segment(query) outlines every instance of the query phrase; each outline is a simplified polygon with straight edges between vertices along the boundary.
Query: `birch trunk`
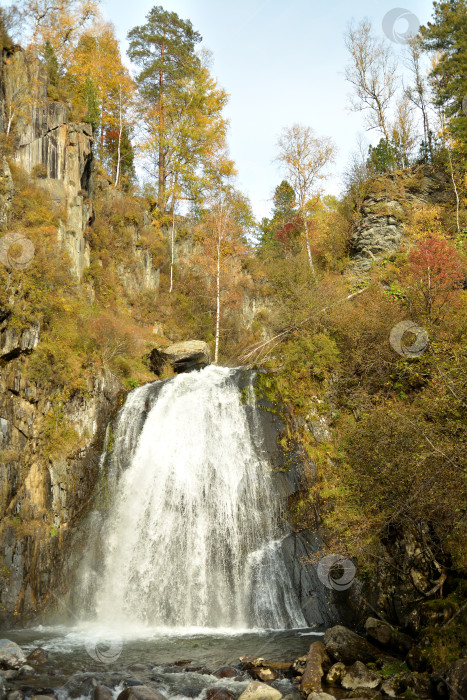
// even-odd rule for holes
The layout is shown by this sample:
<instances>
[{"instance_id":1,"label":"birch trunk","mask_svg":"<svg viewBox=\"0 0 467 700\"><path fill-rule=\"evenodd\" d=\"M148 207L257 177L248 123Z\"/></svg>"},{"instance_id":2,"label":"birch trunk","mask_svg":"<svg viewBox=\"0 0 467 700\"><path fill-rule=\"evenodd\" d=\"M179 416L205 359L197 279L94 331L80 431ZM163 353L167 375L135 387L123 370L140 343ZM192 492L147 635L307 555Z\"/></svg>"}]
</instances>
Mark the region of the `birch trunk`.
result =
<instances>
[{"instance_id":1,"label":"birch trunk","mask_svg":"<svg viewBox=\"0 0 467 700\"><path fill-rule=\"evenodd\" d=\"M118 138L117 159L117 163L115 183L115 189L118 185L120 174L121 149L122 132L123 130L122 109L122 90L120 84L119 99L119 133Z\"/></svg>"},{"instance_id":2,"label":"birch trunk","mask_svg":"<svg viewBox=\"0 0 467 700\"><path fill-rule=\"evenodd\" d=\"M220 328L220 266L221 244L221 232L220 230L218 235L217 254L217 263L216 286L216 321L215 344L215 350L214 365L218 363L219 346Z\"/></svg>"},{"instance_id":3,"label":"birch trunk","mask_svg":"<svg viewBox=\"0 0 467 700\"><path fill-rule=\"evenodd\" d=\"M174 268L175 246L175 210L174 203L172 203L172 218L171 241L171 252L170 275L170 284L169 293L172 293L173 289L173 274Z\"/></svg>"}]
</instances>

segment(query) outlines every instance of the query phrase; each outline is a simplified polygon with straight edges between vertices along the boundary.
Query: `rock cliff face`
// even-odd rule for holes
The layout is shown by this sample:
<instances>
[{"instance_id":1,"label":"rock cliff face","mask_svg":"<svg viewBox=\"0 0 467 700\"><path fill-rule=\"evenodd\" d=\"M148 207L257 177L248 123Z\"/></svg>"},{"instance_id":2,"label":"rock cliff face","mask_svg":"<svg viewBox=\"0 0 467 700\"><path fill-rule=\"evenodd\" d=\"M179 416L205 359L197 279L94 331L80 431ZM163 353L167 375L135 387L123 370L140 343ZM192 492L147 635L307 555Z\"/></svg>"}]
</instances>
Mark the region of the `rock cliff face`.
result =
<instances>
[{"instance_id":1,"label":"rock cliff face","mask_svg":"<svg viewBox=\"0 0 467 700\"><path fill-rule=\"evenodd\" d=\"M3 79L2 120L7 129L10 116L14 115L17 135L13 160L29 174L37 177L37 181L64 207L65 215L59 230L60 240L70 256L73 274L80 280L84 270L89 265L90 257L89 245L86 239L86 229L93 217L92 206L90 201L92 165L92 126L84 123L69 123L69 110L67 105L47 99L48 80L42 65L37 59L29 58L25 52L19 51L12 54L3 54ZM28 99L23 98L27 93Z\"/></svg>"},{"instance_id":2,"label":"rock cliff face","mask_svg":"<svg viewBox=\"0 0 467 700\"><path fill-rule=\"evenodd\" d=\"M23 374L25 354L31 352L40 341L40 329L36 324L19 334L6 328L1 334L0 397L0 621L11 625L15 620L24 621L47 607L53 607L54 599L66 579L67 567L66 550L75 525L85 510L98 478L99 456L102 449L107 424L116 407L120 390L120 384L111 377L97 377L89 383L87 396L71 399L66 405L62 415L54 416L53 399L36 384L29 381ZM76 435L75 448L65 457L45 456L44 440L53 425L50 420L72 425Z\"/></svg>"},{"instance_id":3,"label":"rock cliff face","mask_svg":"<svg viewBox=\"0 0 467 700\"><path fill-rule=\"evenodd\" d=\"M398 250L404 237L404 223L407 217L408 208L446 199L448 188L444 178L429 166L417 166L410 175L399 173L385 174L374 181L360 208L360 218L353 234L351 253L352 267L359 271L367 271L374 261L385 257Z\"/></svg>"},{"instance_id":4,"label":"rock cliff face","mask_svg":"<svg viewBox=\"0 0 467 700\"><path fill-rule=\"evenodd\" d=\"M70 398L58 412L55 397L49 394L41 384L30 380L26 370L27 358L41 342L41 324L33 321L26 327L19 328L11 324L9 311L0 308L0 621L7 624L26 620L46 607L50 608L66 577L67 567L67 547L75 525L82 515L98 478L98 463L108 422L117 407L121 386L111 374L98 376L90 380L85 395ZM85 232L93 217L90 197L92 192L92 131L90 125L69 123L69 110L67 105L47 99L47 80L41 63L18 51L2 54L0 80L0 127L6 133L10 121L15 125L12 160L34 178L59 204L64 214L59 230L59 241L69 253L72 275L79 281L89 262L90 252ZM3 157L0 162L0 224L3 231L8 230L9 212L15 188L7 160ZM47 442L68 425L69 449L54 451Z\"/></svg>"}]
</instances>

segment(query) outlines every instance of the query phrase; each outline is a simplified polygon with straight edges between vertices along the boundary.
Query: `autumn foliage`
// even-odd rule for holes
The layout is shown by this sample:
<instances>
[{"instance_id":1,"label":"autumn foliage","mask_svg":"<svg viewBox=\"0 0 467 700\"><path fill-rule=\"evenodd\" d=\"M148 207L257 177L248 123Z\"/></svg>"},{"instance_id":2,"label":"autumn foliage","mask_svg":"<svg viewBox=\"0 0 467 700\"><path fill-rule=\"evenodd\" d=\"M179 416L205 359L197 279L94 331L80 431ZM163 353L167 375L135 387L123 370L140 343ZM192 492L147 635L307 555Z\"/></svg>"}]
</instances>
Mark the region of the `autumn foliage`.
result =
<instances>
[{"instance_id":1,"label":"autumn foliage","mask_svg":"<svg viewBox=\"0 0 467 700\"><path fill-rule=\"evenodd\" d=\"M464 283L466 272L465 262L452 243L440 237L434 236L427 236L417 242L409 254L407 267L403 272L411 311L420 313L430 321L435 323L448 313L458 299L458 294Z\"/></svg>"}]
</instances>

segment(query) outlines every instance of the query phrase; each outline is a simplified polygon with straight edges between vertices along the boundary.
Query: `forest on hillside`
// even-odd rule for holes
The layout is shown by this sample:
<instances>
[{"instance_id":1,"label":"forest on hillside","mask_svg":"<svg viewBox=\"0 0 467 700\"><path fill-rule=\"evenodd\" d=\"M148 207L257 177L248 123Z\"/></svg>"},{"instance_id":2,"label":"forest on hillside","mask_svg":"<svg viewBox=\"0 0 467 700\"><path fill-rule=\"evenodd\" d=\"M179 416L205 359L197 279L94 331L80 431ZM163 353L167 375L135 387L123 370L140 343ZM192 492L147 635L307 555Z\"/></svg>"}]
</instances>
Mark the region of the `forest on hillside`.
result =
<instances>
[{"instance_id":1,"label":"forest on hillside","mask_svg":"<svg viewBox=\"0 0 467 700\"><path fill-rule=\"evenodd\" d=\"M24 361L24 374L55 398L42 435L44 448L51 456L80 449L80 437L63 416L63 408L74 396L87 393L87 378L103 372L115 376L127 391L154 379L145 359L151 347L194 337L209 343L215 363L269 370L261 378L262 391L292 411L283 445L298 441L317 465L319 481L292 504L297 530L317 521L330 548L357 558L362 576L372 577L384 546L408 528L413 529L434 574L423 586L425 653L432 666L453 662L466 642L464 597L467 591L465 525L467 410L467 0L434 1L431 20L405 42L404 51L396 53L368 19L357 18L348 26L346 76L352 96L349 108L360 113L367 129L378 136L375 146L355 150L344 176L345 187L339 198L325 193L336 156L332 134L317 134L311 124L286 124L276 140L276 159L280 172L269 217L256 222L248 195L239 189L228 145L229 125L224 113L229 96L212 74L212 59L191 21L156 5L128 35L131 72L124 61L114 26L103 17L98 0L21 0L0 10L0 37L8 62L21 50L30 69L29 86L12 70L0 145L2 158L9 160L15 191L4 230L25 234L35 246L34 264L26 268L0 265L0 304L16 329L39 320L42 343ZM45 71L49 101L66 104L71 120L93 126L92 220L86 232L91 251L90 263L79 283L68 274L67 253L55 243L63 210L40 184L48 175L39 167L27 175L11 158L44 78L33 67L39 57ZM134 231L160 273L159 290L133 290L124 285L118 267L132 258ZM398 237L392 248L376 241L375 224L383 218ZM305 426L323 420L327 426L325 439L316 439ZM439 626L440 601L456 617L452 625Z\"/></svg>"}]
</instances>

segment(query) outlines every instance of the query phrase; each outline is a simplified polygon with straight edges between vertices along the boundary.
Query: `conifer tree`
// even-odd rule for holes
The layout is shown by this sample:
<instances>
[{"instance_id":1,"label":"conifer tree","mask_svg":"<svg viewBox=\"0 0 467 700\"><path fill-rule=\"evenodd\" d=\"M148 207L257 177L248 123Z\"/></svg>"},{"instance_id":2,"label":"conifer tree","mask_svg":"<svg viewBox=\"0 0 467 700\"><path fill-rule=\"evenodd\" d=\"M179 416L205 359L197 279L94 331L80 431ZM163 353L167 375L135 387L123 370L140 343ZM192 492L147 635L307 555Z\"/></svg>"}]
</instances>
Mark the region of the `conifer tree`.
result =
<instances>
[{"instance_id":1,"label":"conifer tree","mask_svg":"<svg viewBox=\"0 0 467 700\"><path fill-rule=\"evenodd\" d=\"M201 35L194 30L189 20L183 20L174 12L165 11L160 5L151 9L146 18L146 24L132 29L128 35L130 44L128 52L129 58L141 69L136 78L141 93L155 111L155 117L157 121L158 153L158 206L161 211L165 211L167 175L166 169L167 137L170 121L168 113L171 103L177 96L186 80L192 78L201 64L195 52L195 45L201 41Z\"/></svg>"},{"instance_id":2,"label":"conifer tree","mask_svg":"<svg viewBox=\"0 0 467 700\"><path fill-rule=\"evenodd\" d=\"M459 153L462 159L467 159L467 117L465 105L467 90L467 0L448 0L434 3L433 21L420 29L423 45L426 50L434 52L440 52L440 56L432 72L433 87L437 103L443 110L449 122L449 129L454 139L454 150Z\"/></svg>"},{"instance_id":3,"label":"conifer tree","mask_svg":"<svg viewBox=\"0 0 467 700\"><path fill-rule=\"evenodd\" d=\"M298 211L297 209L295 192L287 180L283 180L275 189L273 200L274 209L271 219L263 219L261 226L262 232L261 243L262 249L274 251L277 247L278 239L278 233L288 224L297 220Z\"/></svg>"}]
</instances>

